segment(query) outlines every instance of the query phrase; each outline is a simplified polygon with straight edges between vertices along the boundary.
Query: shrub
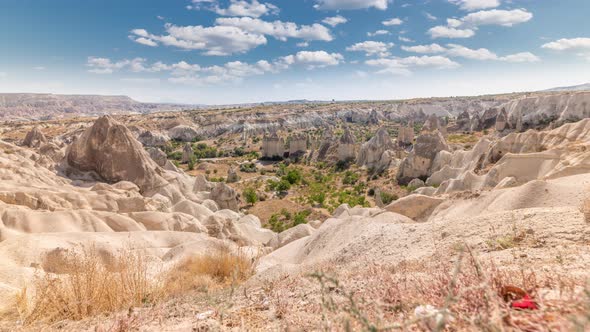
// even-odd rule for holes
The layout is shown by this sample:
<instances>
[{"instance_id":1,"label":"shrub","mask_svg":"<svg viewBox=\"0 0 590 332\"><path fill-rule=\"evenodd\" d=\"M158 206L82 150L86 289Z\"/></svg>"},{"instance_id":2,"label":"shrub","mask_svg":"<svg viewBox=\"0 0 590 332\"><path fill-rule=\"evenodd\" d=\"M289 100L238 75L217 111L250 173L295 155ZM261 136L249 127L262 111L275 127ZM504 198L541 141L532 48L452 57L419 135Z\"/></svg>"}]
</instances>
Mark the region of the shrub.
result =
<instances>
[{"instance_id":1,"label":"shrub","mask_svg":"<svg viewBox=\"0 0 590 332\"><path fill-rule=\"evenodd\" d=\"M255 189L248 187L250 188L246 188L243 192L243 195L247 203L252 206L258 201L258 196L255 190Z\"/></svg>"},{"instance_id":2,"label":"shrub","mask_svg":"<svg viewBox=\"0 0 590 332\"><path fill-rule=\"evenodd\" d=\"M296 169L291 169L293 170L289 170L286 175L283 176L283 179L289 182L291 185L300 183L302 179L302 175L300 171Z\"/></svg>"},{"instance_id":3,"label":"shrub","mask_svg":"<svg viewBox=\"0 0 590 332\"><path fill-rule=\"evenodd\" d=\"M387 192L381 192L380 194L382 202L386 205L387 205L394 201L398 199L398 197L396 194L392 194Z\"/></svg>"},{"instance_id":4,"label":"shrub","mask_svg":"<svg viewBox=\"0 0 590 332\"><path fill-rule=\"evenodd\" d=\"M245 163L240 165L240 171L246 173L255 173L257 170L256 165L253 163Z\"/></svg>"},{"instance_id":5,"label":"shrub","mask_svg":"<svg viewBox=\"0 0 590 332\"><path fill-rule=\"evenodd\" d=\"M188 170L194 170L196 160L194 156L191 156L191 157L188 163Z\"/></svg>"},{"instance_id":6,"label":"shrub","mask_svg":"<svg viewBox=\"0 0 590 332\"><path fill-rule=\"evenodd\" d=\"M353 185L358 181L360 177L358 174L351 171L346 171L344 177L342 181L343 184L348 185Z\"/></svg>"}]
</instances>

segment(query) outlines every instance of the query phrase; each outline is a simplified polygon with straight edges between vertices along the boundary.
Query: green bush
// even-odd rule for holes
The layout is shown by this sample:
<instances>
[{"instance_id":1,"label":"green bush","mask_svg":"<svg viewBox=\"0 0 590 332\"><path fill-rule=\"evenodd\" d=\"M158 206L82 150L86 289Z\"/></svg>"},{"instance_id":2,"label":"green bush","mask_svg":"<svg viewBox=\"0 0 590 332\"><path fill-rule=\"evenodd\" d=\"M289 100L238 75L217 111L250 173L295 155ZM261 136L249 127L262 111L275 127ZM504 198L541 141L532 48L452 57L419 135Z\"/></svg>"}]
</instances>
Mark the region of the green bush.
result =
<instances>
[{"instance_id":1,"label":"green bush","mask_svg":"<svg viewBox=\"0 0 590 332\"><path fill-rule=\"evenodd\" d=\"M254 188L249 188L251 187L244 189L243 194L244 198L247 203L252 206L258 201L258 196Z\"/></svg>"},{"instance_id":2,"label":"green bush","mask_svg":"<svg viewBox=\"0 0 590 332\"><path fill-rule=\"evenodd\" d=\"M398 199L398 197L396 194L392 194L387 192L381 192L381 199L384 204L387 205Z\"/></svg>"},{"instance_id":3,"label":"green bush","mask_svg":"<svg viewBox=\"0 0 590 332\"><path fill-rule=\"evenodd\" d=\"M360 177L359 174L355 173L351 171L346 171L344 177L342 181L343 184L348 185L352 185L356 184Z\"/></svg>"}]
</instances>

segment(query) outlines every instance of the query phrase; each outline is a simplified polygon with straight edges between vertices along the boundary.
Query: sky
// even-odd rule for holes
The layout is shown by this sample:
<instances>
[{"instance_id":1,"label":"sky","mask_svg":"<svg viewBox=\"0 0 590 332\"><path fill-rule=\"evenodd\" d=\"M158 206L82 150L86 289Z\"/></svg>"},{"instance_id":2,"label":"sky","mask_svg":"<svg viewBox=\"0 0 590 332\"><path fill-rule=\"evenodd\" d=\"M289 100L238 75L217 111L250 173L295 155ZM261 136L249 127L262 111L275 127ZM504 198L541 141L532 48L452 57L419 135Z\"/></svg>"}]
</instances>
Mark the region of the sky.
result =
<instances>
[{"instance_id":1,"label":"sky","mask_svg":"<svg viewBox=\"0 0 590 332\"><path fill-rule=\"evenodd\" d=\"M590 4L587 0L226 0L0 0L0 92L22 92L78 94L126 95L140 101L200 104L226 104L303 99L314 100L388 100L420 97L474 95L538 90L590 82L590 25L587 20Z\"/></svg>"}]
</instances>

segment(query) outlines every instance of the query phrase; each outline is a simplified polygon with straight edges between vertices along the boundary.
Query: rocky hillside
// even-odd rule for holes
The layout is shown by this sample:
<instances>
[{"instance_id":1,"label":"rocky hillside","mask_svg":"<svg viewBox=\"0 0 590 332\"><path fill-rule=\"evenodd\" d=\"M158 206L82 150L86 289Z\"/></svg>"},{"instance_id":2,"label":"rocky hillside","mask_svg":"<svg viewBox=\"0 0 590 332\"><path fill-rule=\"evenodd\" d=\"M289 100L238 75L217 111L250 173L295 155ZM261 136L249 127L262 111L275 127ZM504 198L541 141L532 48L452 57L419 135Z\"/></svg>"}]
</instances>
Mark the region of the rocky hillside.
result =
<instances>
[{"instance_id":1,"label":"rocky hillside","mask_svg":"<svg viewBox=\"0 0 590 332\"><path fill-rule=\"evenodd\" d=\"M74 95L37 94L21 93L16 94L0 94L0 120L43 120L82 116L96 116L110 114L127 114L146 113L187 109L194 108L195 106L167 104L142 103L125 96Z\"/></svg>"}]
</instances>

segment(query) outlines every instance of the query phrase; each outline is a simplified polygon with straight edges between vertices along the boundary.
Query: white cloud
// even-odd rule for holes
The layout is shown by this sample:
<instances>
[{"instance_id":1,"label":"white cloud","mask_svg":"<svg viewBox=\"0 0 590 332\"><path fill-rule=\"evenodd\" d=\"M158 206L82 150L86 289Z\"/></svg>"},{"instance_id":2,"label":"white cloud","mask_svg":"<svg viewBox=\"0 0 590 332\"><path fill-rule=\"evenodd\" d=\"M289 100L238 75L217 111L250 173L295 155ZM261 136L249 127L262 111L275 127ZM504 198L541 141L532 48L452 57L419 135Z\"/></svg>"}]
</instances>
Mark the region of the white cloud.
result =
<instances>
[{"instance_id":1,"label":"white cloud","mask_svg":"<svg viewBox=\"0 0 590 332\"><path fill-rule=\"evenodd\" d=\"M499 0L449 0L449 2L459 6L463 10L470 11L483 9L494 8L498 7L501 4Z\"/></svg>"},{"instance_id":2,"label":"white cloud","mask_svg":"<svg viewBox=\"0 0 590 332\"><path fill-rule=\"evenodd\" d=\"M340 24L343 24L349 21L344 17L340 15L338 15L333 17L328 17L321 21L323 22L323 23L331 26L334 27Z\"/></svg>"},{"instance_id":3,"label":"white cloud","mask_svg":"<svg viewBox=\"0 0 590 332\"><path fill-rule=\"evenodd\" d=\"M411 39L406 37L400 36L398 36L398 39L403 42L415 42Z\"/></svg>"},{"instance_id":4,"label":"white cloud","mask_svg":"<svg viewBox=\"0 0 590 332\"><path fill-rule=\"evenodd\" d=\"M426 12L424 12L425 17L430 20L432 21L436 21L438 18L430 13Z\"/></svg>"},{"instance_id":5,"label":"white cloud","mask_svg":"<svg viewBox=\"0 0 590 332\"><path fill-rule=\"evenodd\" d=\"M32 68L35 70L42 71L43 71L47 68L43 66L36 66Z\"/></svg>"},{"instance_id":6,"label":"white cloud","mask_svg":"<svg viewBox=\"0 0 590 332\"><path fill-rule=\"evenodd\" d=\"M157 35L149 34L145 29L136 29L131 31L132 35L131 38L137 42L141 38L151 41L156 44L160 43L167 46L177 47L183 49L204 51L204 55L212 55L223 56L238 53L244 53L254 48L267 43L266 39L263 35L249 32L237 27L227 26L214 26L210 27L196 26L178 26L170 24L165 24L166 35ZM140 38L134 38L134 35Z\"/></svg>"},{"instance_id":7,"label":"white cloud","mask_svg":"<svg viewBox=\"0 0 590 332\"><path fill-rule=\"evenodd\" d=\"M500 57L495 53L485 48L471 49L461 45L453 44L449 44L444 47L437 44L433 44L429 45L405 46L400 47L405 51L423 54L428 54L441 53L448 57L457 58L462 58L482 61L489 60L520 63L529 62L536 62L540 61L540 58L529 52L524 52Z\"/></svg>"},{"instance_id":8,"label":"white cloud","mask_svg":"<svg viewBox=\"0 0 590 332\"><path fill-rule=\"evenodd\" d=\"M524 9L506 10L495 10L481 11L471 13L459 19L451 18L447 20L447 26L437 26L429 29L428 34L433 38L469 38L475 35L475 31L481 26L490 25L497 25L507 27L511 27L517 24L527 22L533 18L533 14Z\"/></svg>"},{"instance_id":9,"label":"white cloud","mask_svg":"<svg viewBox=\"0 0 590 332\"><path fill-rule=\"evenodd\" d=\"M542 60L537 56L529 52L523 52L521 53L514 54L499 58L499 60L503 61L516 63L531 62L538 62Z\"/></svg>"},{"instance_id":10,"label":"white cloud","mask_svg":"<svg viewBox=\"0 0 590 332\"><path fill-rule=\"evenodd\" d=\"M433 38L469 38L475 35L475 31L471 29L459 29L451 27L443 26L437 26L428 30L428 34Z\"/></svg>"},{"instance_id":11,"label":"white cloud","mask_svg":"<svg viewBox=\"0 0 590 332\"><path fill-rule=\"evenodd\" d=\"M246 32L261 35L268 35L285 42L289 38L295 38L307 40L316 40L329 41L333 40L330 30L321 24L303 25L299 26L295 23L291 22L276 21L270 22L248 17L243 17L239 18L220 18L216 19L216 24L222 26L238 28Z\"/></svg>"},{"instance_id":12,"label":"white cloud","mask_svg":"<svg viewBox=\"0 0 590 332\"><path fill-rule=\"evenodd\" d=\"M300 42L295 45L298 47L305 48L309 46L309 42Z\"/></svg>"},{"instance_id":13,"label":"white cloud","mask_svg":"<svg viewBox=\"0 0 590 332\"><path fill-rule=\"evenodd\" d=\"M484 48L476 49L472 49L459 45L454 44L450 44L446 46L450 47L449 48L446 53L452 57L460 57L468 59L477 60L495 60L498 58L496 54Z\"/></svg>"},{"instance_id":14,"label":"white cloud","mask_svg":"<svg viewBox=\"0 0 590 332\"><path fill-rule=\"evenodd\" d=\"M284 66L287 67L291 65L298 64L307 66L308 69L321 68L329 66L334 66L339 64L345 59L342 55L338 53L329 53L325 51L301 51L293 55L286 56L280 59L280 63Z\"/></svg>"},{"instance_id":15,"label":"white cloud","mask_svg":"<svg viewBox=\"0 0 590 332\"><path fill-rule=\"evenodd\" d=\"M542 44L542 48L558 51L590 51L590 38L576 38L568 39L564 38L556 41L550 42L543 45Z\"/></svg>"},{"instance_id":16,"label":"white cloud","mask_svg":"<svg viewBox=\"0 0 590 332\"><path fill-rule=\"evenodd\" d=\"M406 76L412 73L411 69L418 67L428 67L440 69L451 69L460 67L459 63L455 62L450 59L443 56L422 56L420 57L414 56L402 58L385 58L375 59L364 61L367 65L380 68L377 72L379 74L387 74L402 75Z\"/></svg>"},{"instance_id":17,"label":"white cloud","mask_svg":"<svg viewBox=\"0 0 590 332\"><path fill-rule=\"evenodd\" d=\"M347 51L356 51L365 52L366 56L378 55L381 57L389 56L389 49L395 45L392 43L386 43L374 41L365 41L363 42L357 43L353 45L346 48Z\"/></svg>"},{"instance_id":18,"label":"white cloud","mask_svg":"<svg viewBox=\"0 0 590 332\"><path fill-rule=\"evenodd\" d=\"M393 19L386 20L382 22L383 25L388 26L394 26L403 24L403 21L401 19L397 18L391 18Z\"/></svg>"},{"instance_id":19,"label":"white cloud","mask_svg":"<svg viewBox=\"0 0 590 332\"><path fill-rule=\"evenodd\" d=\"M158 45L158 43L151 39L150 39L143 37L138 37L140 38L132 39L136 42L143 45L153 47L157 47Z\"/></svg>"},{"instance_id":20,"label":"white cloud","mask_svg":"<svg viewBox=\"0 0 590 332\"><path fill-rule=\"evenodd\" d=\"M495 10L482 11L471 13L464 17L462 19L463 24L469 26L498 25L508 27L518 24L527 22L533 18L533 14L524 9L506 10Z\"/></svg>"},{"instance_id":21,"label":"white cloud","mask_svg":"<svg viewBox=\"0 0 590 332\"><path fill-rule=\"evenodd\" d=\"M242 0L231 0L228 8L221 8L217 5L216 5L210 9L219 15L226 16L253 17L257 18L265 15L272 14L277 14L279 11L278 7L270 3L261 3L256 0L253 0L250 2Z\"/></svg>"},{"instance_id":22,"label":"white cloud","mask_svg":"<svg viewBox=\"0 0 590 332\"><path fill-rule=\"evenodd\" d=\"M322 10L349 10L371 8L375 8L381 10L387 9L389 0L316 0L316 4L314 8Z\"/></svg>"},{"instance_id":23,"label":"white cloud","mask_svg":"<svg viewBox=\"0 0 590 332\"><path fill-rule=\"evenodd\" d=\"M93 57L88 57L86 66L90 68L88 71L92 73L99 74L110 74L127 66L132 62L129 60L123 60L116 62L112 62L109 58Z\"/></svg>"},{"instance_id":24,"label":"white cloud","mask_svg":"<svg viewBox=\"0 0 590 332\"><path fill-rule=\"evenodd\" d=\"M374 32L367 32L367 36L370 37L378 36L383 35L387 35L392 34L389 31L385 30L378 30Z\"/></svg>"},{"instance_id":25,"label":"white cloud","mask_svg":"<svg viewBox=\"0 0 590 332\"><path fill-rule=\"evenodd\" d=\"M401 46L401 47L404 51L409 52L424 54L428 54L441 53L448 51L443 47L438 44L434 43L433 44L427 45L405 46Z\"/></svg>"}]
</instances>

